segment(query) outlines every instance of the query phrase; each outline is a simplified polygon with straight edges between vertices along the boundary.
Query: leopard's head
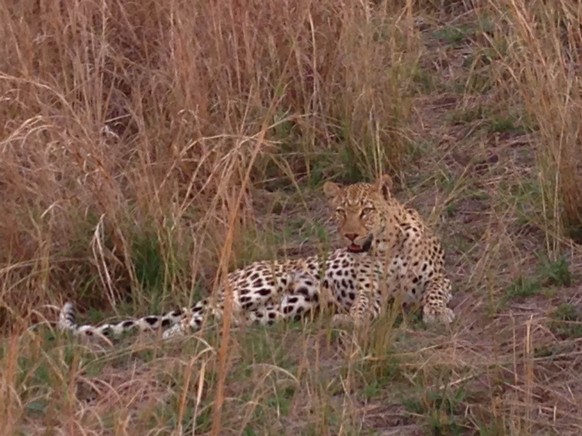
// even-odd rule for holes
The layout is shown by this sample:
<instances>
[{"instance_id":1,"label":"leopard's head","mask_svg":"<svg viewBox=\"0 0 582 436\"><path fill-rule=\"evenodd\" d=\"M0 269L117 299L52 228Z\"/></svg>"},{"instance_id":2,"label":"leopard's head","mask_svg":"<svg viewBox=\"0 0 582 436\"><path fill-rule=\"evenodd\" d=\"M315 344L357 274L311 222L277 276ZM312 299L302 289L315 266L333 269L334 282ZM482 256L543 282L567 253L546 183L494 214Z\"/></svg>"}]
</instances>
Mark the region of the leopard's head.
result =
<instances>
[{"instance_id":1,"label":"leopard's head","mask_svg":"<svg viewBox=\"0 0 582 436\"><path fill-rule=\"evenodd\" d=\"M359 183L342 186L332 182L326 182L323 187L324 192L335 211L333 217L338 227L339 232L346 241L348 251L357 253L369 251L375 241L385 230L387 225L386 219L391 197L392 180L388 175L383 175L373 183Z\"/></svg>"}]
</instances>

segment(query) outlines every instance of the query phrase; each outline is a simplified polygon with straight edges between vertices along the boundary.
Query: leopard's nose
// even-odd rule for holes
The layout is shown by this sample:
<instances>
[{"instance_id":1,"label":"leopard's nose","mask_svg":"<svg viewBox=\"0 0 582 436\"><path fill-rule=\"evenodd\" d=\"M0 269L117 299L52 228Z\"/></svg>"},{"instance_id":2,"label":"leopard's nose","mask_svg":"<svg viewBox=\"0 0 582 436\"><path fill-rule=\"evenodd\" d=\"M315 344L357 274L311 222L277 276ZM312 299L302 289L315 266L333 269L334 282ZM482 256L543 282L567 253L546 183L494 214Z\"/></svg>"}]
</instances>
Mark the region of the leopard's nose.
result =
<instances>
[{"instance_id":1,"label":"leopard's nose","mask_svg":"<svg viewBox=\"0 0 582 436\"><path fill-rule=\"evenodd\" d=\"M347 233L346 232L345 237L351 241L354 241L358 236L358 234L356 233Z\"/></svg>"}]
</instances>

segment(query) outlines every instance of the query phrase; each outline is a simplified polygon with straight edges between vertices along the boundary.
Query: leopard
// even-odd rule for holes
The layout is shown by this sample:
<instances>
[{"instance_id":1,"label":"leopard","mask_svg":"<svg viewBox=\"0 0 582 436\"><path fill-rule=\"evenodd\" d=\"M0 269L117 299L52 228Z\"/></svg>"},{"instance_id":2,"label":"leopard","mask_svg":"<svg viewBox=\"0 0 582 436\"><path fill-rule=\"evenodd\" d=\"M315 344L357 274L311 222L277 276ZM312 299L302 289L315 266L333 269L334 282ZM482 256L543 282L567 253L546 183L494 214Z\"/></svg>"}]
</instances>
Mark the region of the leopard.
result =
<instances>
[{"instance_id":1,"label":"leopard","mask_svg":"<svg viewBox=\"0 0 582 436\"><path fill-rule=\"evenodd\" d=\"M142 331L162 331L162 338L167 339L198 331L210 320L221 321L228 307L234 325L252 324L269 325L284 321L307 319L327 310L332 312L332 323L339 325L351 324L357 326L370 323L379 317L397 302L405 309L411 307L422 308L422 319L428 326L437 323L450 325L456 317L449 305L452 297L451 282L446 273L444 250L439 239L426 224L417 210L406 206L393 195L393 183L390 175L384 174L372 182L360 182L348 184L326 181L323 185L323 192L332 210L331 218L345 246L319 254L295 259L257 261L230 273L214 293L190 306L171 311L165 314L126 319L112 324L84 325L77 324L75 311L72 302L66 302L59 313L58 328L85 337L113 337L135 329Z\"/></svg>"}]
</instances>

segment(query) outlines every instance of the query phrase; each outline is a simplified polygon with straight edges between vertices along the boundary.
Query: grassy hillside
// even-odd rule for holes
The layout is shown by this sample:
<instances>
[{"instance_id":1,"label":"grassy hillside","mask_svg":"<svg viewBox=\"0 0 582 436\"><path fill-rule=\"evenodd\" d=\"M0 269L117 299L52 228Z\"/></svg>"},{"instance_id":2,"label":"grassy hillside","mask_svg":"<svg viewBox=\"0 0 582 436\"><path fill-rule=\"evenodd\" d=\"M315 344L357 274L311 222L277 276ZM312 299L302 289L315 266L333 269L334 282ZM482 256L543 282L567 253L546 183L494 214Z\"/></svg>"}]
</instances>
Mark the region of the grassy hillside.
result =
<instances>
[{"instance_id":1,"label":"grassy hillside","mask_svg":"<svg viewBox=\"0 0 582 436\"><path fill-rule=\"evenodd\" d=\"M577 434L581 433L582 301L578 279L582 270L582 80L582 6L570 1L512 0L257 1L251 0L53 2L8 0L0 4L0 265L0 421L6 434L351 434ZM451 329L429 329L413 319L395 327L385 319L367 336L341 340L324 319L309 325L296 324L231 331L214 328L198 337L162 345L155 337L126 338L113 347L79 344L50 330L60 304L72 299L87 321L168 310L208 294L230 269L255 260L302 256L338 245L320 189L327 178L342 182L370 180L384 171L396 178L396 196L417 208L443 239L455 292L453 305L459 319Z\"/></svg>"}]
</instances>

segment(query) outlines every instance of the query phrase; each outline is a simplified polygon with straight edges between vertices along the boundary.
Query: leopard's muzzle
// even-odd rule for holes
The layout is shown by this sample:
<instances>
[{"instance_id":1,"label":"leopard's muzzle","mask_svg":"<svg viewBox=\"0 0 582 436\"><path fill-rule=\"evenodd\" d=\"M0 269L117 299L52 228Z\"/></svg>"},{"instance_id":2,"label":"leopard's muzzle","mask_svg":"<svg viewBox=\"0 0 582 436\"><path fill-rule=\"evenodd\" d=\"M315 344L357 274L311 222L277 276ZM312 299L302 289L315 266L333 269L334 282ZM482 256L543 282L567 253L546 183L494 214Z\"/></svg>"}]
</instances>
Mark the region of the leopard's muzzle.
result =
<instances>
[{"instance_id":1,"label":"leopard's muzzle","mask_svg":"<svg viewBox=\"0 0 582 436\"><path fill-rule=\"evenodd\" d=\"M364 241L362 244L358 244L354 243L350 244L347 248L348 251L352 253L359 253L368 252L372 246L372 243L374 238L372 234L370 234Z\"/></svg>"}]
</instances>

